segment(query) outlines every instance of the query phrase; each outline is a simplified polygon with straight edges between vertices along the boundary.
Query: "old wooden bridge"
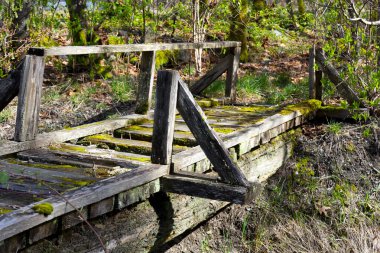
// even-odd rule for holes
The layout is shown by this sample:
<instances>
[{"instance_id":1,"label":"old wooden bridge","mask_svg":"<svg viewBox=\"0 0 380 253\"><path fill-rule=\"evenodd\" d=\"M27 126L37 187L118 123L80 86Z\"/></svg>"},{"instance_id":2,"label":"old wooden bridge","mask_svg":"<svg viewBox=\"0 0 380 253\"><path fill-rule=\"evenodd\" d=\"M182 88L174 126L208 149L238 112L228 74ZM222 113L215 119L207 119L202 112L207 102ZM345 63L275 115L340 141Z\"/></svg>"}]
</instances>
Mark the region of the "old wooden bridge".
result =
<instances>
[{"instance_id":1,"label":"old wooden bridge","mask_svg":"<svg viewBox=\"0 0 380 253\"><path fill-rule=\"evenodd\" d=\"M260 185L281 167L291 153L297 131L292 130L314 114L318 101L312 100L282 108L277 106L233 106L236 95L236 81L239 62L240 42L212 42L199 44L188 43L103 46L43 48L31 48L25 59L20 78L17 122L14 140L0 141L0 252L16 252L27 248L31 252L39 252L50 248L55 252L101 252L105 248L110 251L131 252L154 251L167 242L203 221L231 202L241 204L251 202L260 190ZM143 51L136 114L47 133L37 134L38 119L44 67L44 58L56 55L94 54ZM228 48L230 53L211 70L189 88L176 71L159 71L157 75L155 110L150 110L154 76L155 52L159 50L192 50L198 48ZM226 98L196 101L192 94L198 94L226 71ZM83 229L88 219L93 227Z\"/></svg>"}]
</instances>

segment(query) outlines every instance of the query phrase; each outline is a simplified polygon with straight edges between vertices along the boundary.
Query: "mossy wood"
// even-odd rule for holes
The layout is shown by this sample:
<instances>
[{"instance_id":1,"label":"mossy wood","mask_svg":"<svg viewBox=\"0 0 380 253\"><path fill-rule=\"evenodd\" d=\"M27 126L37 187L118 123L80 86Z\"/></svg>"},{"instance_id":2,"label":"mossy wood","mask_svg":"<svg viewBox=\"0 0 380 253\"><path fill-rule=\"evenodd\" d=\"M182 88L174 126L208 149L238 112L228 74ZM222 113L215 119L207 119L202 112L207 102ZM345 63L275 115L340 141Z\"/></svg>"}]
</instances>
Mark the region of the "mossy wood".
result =
<instances>
[{"instance_id":1,"label":"mossy wood","mask_svg":"<svg viewBox=\"0 0 380 253\"><path fill-rule=\"evenodd\" d=\"M236 47L231 49L231 52L233 56L231 60L229 68L227 70L226 86L225 91L225 97L229 97L233 103L234 102L236 101L237 93L236 87L238 78L238 71L240 59L241 51L241 47Z\"/></svg>"},{"instance_id":2,"label":"mossy wood","mask_svg":"<svg viewBox=\"0 0 380 253\"><path fill-rule=\"evenodd\" d=\"M200 146L205 153L224 182L234 185L238 185L248 187L249 183L232 160L227 150L222 141L207 122L205 115L199 106L198 106L186 84L180 79L178 83L178 94L177 107L181 115L198 142Z\"/></svg>"},{"instance_id":3,"label":"mossy wood","mask_svg":"<svg viewBox=\"0 0 380 253\"><path fill-rule=\"evenodd\" d=\"M83 125L69 129L65 129L47 133L40 134L36 136L35 140L20 142L5 140L0 141L0 156L14 153L34 148L48 146L55 143L59 143L79 138L85 137L89 135L96 134L107 131L111 131L148 118L148 116L144 115L130 115L116 119L107 120Z\"/></svg>"},{"instance_id":4,"label":"mossy wood","mask_svg":"<svg viewBox=\"0 0 380 253\"><path fill-rule=\"evenodd\" d=\"M50 215L46 217L32 211L31 210L35 204L25 206L13 212L6 215L0 216L1 231L0 236L0 241L36 226L44 222L48 221L74 210L73 206L80 209L80 208L96 202L113 196L119 193L154 180L168 174L168 166L162 165L148 165L114 177L103 180L83 188L64 194L65 199L59 196L50 198L41 202L42 203L48 202L52 204L54 210ZM67 204L66 200L70 202L71 206Z\"/></svg>"},{"instance_id":5,"label":"mossy wood","mask_svg":"<svg viewBox=\"0 0 380 253\"><path fill-rule=\"evenodd\" d=\"M203 49L222 48L239 47L241 43L236 41L221 41L219 42L188 43L154 43L138 44L116 45L74 46L57 47L47 48L30 48L27 54L34 55L43 56L66 55L78 55L93 54L114 53L137 52L151 51L164 50L181 50L198 49L202 48Z\"/></svg>"}]
</instances>

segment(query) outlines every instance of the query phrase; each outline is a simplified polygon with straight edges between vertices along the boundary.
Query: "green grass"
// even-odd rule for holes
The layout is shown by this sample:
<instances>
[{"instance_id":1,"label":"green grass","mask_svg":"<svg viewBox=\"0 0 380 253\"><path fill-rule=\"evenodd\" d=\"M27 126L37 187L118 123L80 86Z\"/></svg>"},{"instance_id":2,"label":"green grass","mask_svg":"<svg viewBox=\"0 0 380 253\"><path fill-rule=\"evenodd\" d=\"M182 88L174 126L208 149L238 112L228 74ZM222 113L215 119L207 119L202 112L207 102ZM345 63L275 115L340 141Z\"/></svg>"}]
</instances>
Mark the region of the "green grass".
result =
<instances>
[{"instance_id":1,"label":"green grass","mask_svg":"<svg viewBox=\"0 0 380 253\"><path fill-rule=\"evenodd\" d=\"M8 121L11 117L12 116L12 112L10 108L8 108L4 109L4 110L0 112L0 123L4 123Z\"/></svg>"},{"instance_id":2,"label":"green grass","mask_svg":"<svg viewBox=\"0 0 380 253\"><path fill-rule=\"evenodd\" d=\"M118 102L125 102L132 99L135 92L135 86L130 78L126 77L116 77L111 81L110 86L112 90L112 97Z\"/></svg>"},{"instance_id":3,"label":"green grass","mask_svg":"<svg viewBox=\"0 0 380 253\"><path fill-rule=\"evenodd\" d=\"M237 87L238 98L244 98L259 97L262 101L271 104L278 104L287 100L297 98L306 99L308 95L308 80L305 79L298 83L292 83L290 76L281 72L280 74L271 78L268 74L250 75L243 76L238 80ZM204 90L203 94L210 97L219 97L224 96L225 80L217 80Z\"/></svg>"},{"instance_id":4,"label":"green grass","mask_svg":"<svg viewBox=\"0 0 380 253\"><path fill-rule=\"evenodd\" d=\"M340 134L343 126L343 124L339 122L329 122L327 128L327 130L328 132L333 134L336 135Z\"/></svg>"}]
</instances>

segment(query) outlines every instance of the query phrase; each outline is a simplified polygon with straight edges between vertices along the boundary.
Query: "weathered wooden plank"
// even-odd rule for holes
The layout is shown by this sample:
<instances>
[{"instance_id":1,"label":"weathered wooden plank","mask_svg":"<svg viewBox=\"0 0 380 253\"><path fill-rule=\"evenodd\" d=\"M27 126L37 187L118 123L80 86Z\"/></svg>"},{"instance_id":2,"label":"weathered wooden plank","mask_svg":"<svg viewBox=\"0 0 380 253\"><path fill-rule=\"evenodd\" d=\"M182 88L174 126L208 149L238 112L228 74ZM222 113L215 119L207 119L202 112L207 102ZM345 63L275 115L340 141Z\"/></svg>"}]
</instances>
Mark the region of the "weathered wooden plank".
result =
<instances>
[{"instance_id":1,"label":"weathered wooden plank","mask_svg":"<svg viewBox=\"0 0 380 253\"><path fill-rule=\"evenodd\" d=\"M82 219L88 219L88 207L84 207L77 211L75 211L71 212L62 216L62 230L66 230L67 229L83 222L84 220ZM81 213L79 215L78 211Z\"/></svg>"},{"instance_id":2,"label":"weathered wooden plank","mask_svg":"<svg viewBox=\"0 0 380 253\"><path fill-rule=\"evenodd\" d=\"M134 140L115 138L110 135L104 134L99 134L97 135L89 136L84 139L83 142L84 143L96 144L100 147L110 148L114 149L118 151L123 151L146 155L150 155L152 151L152 145L150 142ZM172 150L176 153L183 151L187 149L187 147L175 145Z\"/></svg>"},{"instance_id":3,"label":"weathered wooden plank","mask_svg":"<svg viewBox=\"0 0 380 253\"><path fill-rule=\"evenodd\" d=\"M170 164L172 155L173 146L174 128L176 111L178 87L179 73L176 71L159 71L158 73L156 95L156 101L152 142L152 152L151 157L152 163L159 164Z\"/></svg>"},{"instance_id":4,"label":"weathered wooden plank","mask_svg":"<svg viewBox=\"0 0 380 253\"><path fill-rule=\"evenodd\" d=\"M153 134L153 125L137 126L133 126L125 128L115 130L114 136L120 138L127 138L136 140L151 141ZM179 126L175 125L174 127L175 131L174 133L173 144L184 146L196 146L197 143L194 137L189 130L186 125ZM187 131L176 131L176 129L187 129Z\"/></svg>"},{"instance_id":5,"label":"weathered wooden plank","mask_svg":"<svg viewBox=\"0 0 380 253\"><path fill-rule=\"evenodd\" d=\"M90 206L89 214L89 218L93 218L107 213L110 212L114 209L115 197L111 197L106 199L105 199L91 205Z\"/></svg>"},{"instance_id":6,"label":"weathered wooden plank","mask_svg":"<svg viewBox=\"0 0 380 253\"><path fill-rule=\"evenodd\" d=\"M250 187L234 186L227 184L199 178L174 175L169 175L161 178L161 187L163 191L203 198L211 199L215 200L226 201L237 204L245 204L251 202L259 193L261 191L258 183L254 184Z\"/></svg>"},{"instance_id":7,"label":"weathered wooden plank","mask_svg":"<svg viewBox=\"0 0 380 253\"><path fill-rule=\"evenodd\" d=\"M148 199L151 195L160 191L160 183L159 179L158 179L144 185L134 188L124 192L118 194L117 201L117 207L115 207L119 210L123 208L144 200Z\"/></svg>"},{"instance_id":8,"label":"weathered wooden plank","mask_svg":"<svg viewBox=\"0 0 380 253\"><path fill-rule=\"evenodd\" d=\"M70 153L59 151L50 150L44 149L35 149L21 152L16 155L21 159L30 160L37 162L47 162L56 164L67 165L72 165L84 168L92 168L94 165L104 167L108 169L111 169L115 167L120 167L133 169L137 167L143 163L139 161L128 161L120 158L98 157L100 156L89 155L78 153Z\"/></svg>"},{"instance_id":9,"label":"weathered wooden plank","mask_svg":"<svg viewBox=\"0 0 380 253\"><path fill-rule=\"evenodd\" d=\"M152 95L153 87L154 76L155 66L155 61L156 51L147 51L142 53L141 63L140 66L139 83L136 102L136 106L135 113L142 114L146 114L150 110L151 106Z\"/></svg>"},{"instance_id":10,"label":"weathered wooden plank","mask_svg":"<svg viewBox=\"0 0 380 253\"><path fill-rule=\"evenodd\" d=\"M217 63L214 67L197 81L190 87L190 91L194 94L199 94L222 75L230 66L233 56L230 54L224 58Z\"/></svg>"},{"instance_id":11,"label":"weathered wooden plank","mask_svg":"<svg viewBox=\"0 0 380 253\"><path fill-rule=\"evenodd\" d=\"M91 183L97 180L96 178L82 175L74 173L69 173L52 170L49 170L21 165L8 163L0 160L0 171L4 171L16 176L26 177L37 180L43 180L48 182L57 183L65 183L70 184L70 182L78 181L79 180L84 183L86 182Z\"/></svg>"},{"instance_id":12,"label":"weathered wooden plank","mask_svg":"<svg viewBox=\"0 0 380 253\"><path fill-rule=\"evenodd\" d=\"M231 159L227 150L221 139L217 135L207 122L204 113L196 103L190 91L185 83L180 78L178 89L178 97L177 106L180 113L198 142L200 146L205 153L224 182L230 183L234 185L249 186L249 182L245 178L236 165Z\"/></svg>"},{"instance_id":13,"label":"weathered wooden plank","mask_svg":"<svg viewBox=\"0 0 380 253\"><path fill-rule=\"evenodd\" d=\"M55 234L58 230L58 220L56 219L53 220L48 222L40 225L31 229L29 232L29 236L28 241L29 244L32 244L42 239L52 235Z\"/></svg>"},{"instance_id":14,"label":"weathered wooden plank","mask_svg":"<svg viewBox=\"0 0 380 253\"><path fill-rule=\"evenodd\" d=\"M39 56L35 56L27 55L24 61L24 65L21 74L20 88L19 89L17 114L15 132L15 141L21 141L34 140L38 130L38 124L41 98L43 78L44 68L44 58Z\"/></svg>"},{"instance_id":15,"label":"weathered wooden plank","mask_svg":"<svg viewBox=\"0 0 380 253\"><path fill-rule=\"evenodd\" d=\"M232 103L236 101L236 88L238 76L237 70L238 71L240 59L241 48L240 46L232 49L231 50L233 57L230 63L230 67L227 70L226 86L225 91L225 96L230 98Z\"/></svg>"},{"instance_id":16,"label":"weathered wooden plank","mask_svg":"<svg viewBox=\"0 0 380 253\"><path fill-rule=\"evenodd\" d=\"M57 144L48 147L51 151L58 154L63 153L68 153L72 155L76 155L85 157L85 159L93 160L102 160L107 161L107 157L113 160L112 161L116 160L121 159L120 162L128 162L135 163L140 165L150 163L150 157L148 156L137 154L125 152L120 152L110 149L102 149L98 148L94 145L86 146L77 145L66 143L60 143L62 144Z\"/></svg>"},{"instance_id":17,"label":"weathered wooden plank","mask_svg":"<svg viewBox=\"0 0 380 253\"><path fill-rule=\"evenodd\" d=\"M4 240L38 225L51 220L57 217L75 210L71 205L72 205L79 209L102 200L113 196L119 193L138 186L152 181L168 174L169 166L165 165L149 165L111 178L106 179L63 195L66 199L65 201L61 196L52 197L41 202L50 202L54 208L52 214L46 216L36 213L31 209L33 205L26 206L6 215L0 216L0 241ZM66 202L67 199L70 203L70 206Z\"/></svg>"},{"instance_id":18,"label":"weathered wooden plank","mask_svg":"<svg viewBox=\"0 0 380 253\"><path fill-rule=\"evenodd\" d=\"M30 48L27 54L43 56L66 55L72 55L95 54L111 53L134 52L152 51L163 50L179 50L198 49L202 48L205 49L229 47L238 47L242 44L240 42L232 41L225 41L221 42L215 42L193 43L156 43L138 44L116 45L109 45L87 46L70 46L62 47L40 48Z\"/></svg>"},{"instance_id":19,"label":"weathered wooden plank","mask_svg":"<svg viewBox=\"0 0 380 253\"><path fill-rule=\"evenodd\" d=\"M118 128L124 127L137 121L149 118L145 115L141 115L133 114L115 119L92 123L71 128L72 129L64 129L48 133L38 134L35 140L20 142L10 141L6 140L0 141L0 156L14 153L34 148L38 148L79 138L108 131L112 131Z\"/></svg>"}]
</instances>

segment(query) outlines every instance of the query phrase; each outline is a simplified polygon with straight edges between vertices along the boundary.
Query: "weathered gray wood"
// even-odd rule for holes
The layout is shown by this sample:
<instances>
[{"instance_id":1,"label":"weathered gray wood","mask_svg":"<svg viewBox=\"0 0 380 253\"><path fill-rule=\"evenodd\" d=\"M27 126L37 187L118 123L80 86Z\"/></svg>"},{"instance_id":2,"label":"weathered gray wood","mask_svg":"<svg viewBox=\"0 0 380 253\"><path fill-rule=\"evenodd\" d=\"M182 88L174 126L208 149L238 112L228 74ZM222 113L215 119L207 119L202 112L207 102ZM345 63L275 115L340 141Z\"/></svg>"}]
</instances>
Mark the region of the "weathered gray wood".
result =
<instances>
[{"instance_id":1,"label":"weathered gray wood","mask_svg":"<svg viewBox=\"0 0 380 253\"><path fill-rule=\"evenodd\" d=\"M88 207L84 207L80 209L81 210L71 212L62 216L62 230L65 230L83 222L83 219L88 219ZM80 211L80 214L77 212Z\"/></svg>"},{"instance_id":2,"label":"weathered gray wood","mask_svg":"<svg viewBox=\"0 0 380 253\"><path fill-rule=\"evenodd\" d=\"M309 71L309 99L315 99L316 97L316 90L315 83L316 85L315 67L315 46L313 43L313 45L309 50L308 73Z\"/></svg>"},{"instance_id":3,"label":"weathered gray wood","mask_svg":"<svg viewBox=\"0 0 380 253\"><path fill-rule=\"evenodd\" d=\"M240 59L241 47L236 47L232 49L231 48L231 52L233 56L233 57L230 63L230 67L227 70L226 87L225 92L225 96L230 98L232 103L236 102L236 88L238 76L238 71Z\"/></svg>"},{"instance_id":4,"label":"weathered gray wood","mask_svg":"<svg viewBox=\"0 0 380 253\"><path fill-rule=\"evenodd\" d=\"M44 68L44 57L27 55L25 57L23 69L21 75L19 92L18 97L18 103L15 133L15 140L20 142L25 141L34 140L38 130L38 124L40 107L42 88Z\"/></svg>"},{"instance_id":5,"label":"weathered gray wood","mask_svg":"<svg viewBox=\"0 0 380 253\"><path fill-rule=\"evenodd\" d=\"M23 65L23 62L21 62L16 69L9 74L5 79L0 79L0 111L1 111L18 95L19 91L20 81L20 77Z\"/></svg>"},{"instance_id":6,"label":"weathered gray wood","mask_svg":"<svg viewBox=\"0 0 380 253\"><path fill-rule=\"evenodd\" d=\"M64 197L73 205L79 209L85 206L98 202L103 199L111 197L119 193L138 186L152 181L168 174L169 166L165 165L148 165L117 176L103 180L86 187L64 194ZM11 213L1 216L0 217L0 241L27 230L42 223L53 219L57 217L75 210L72 206L67 204L65 200L61 196L56 196L40 202L50 202L54 208L52 214L46 216L36 213L31 209L35 204L23 207Z\"/></svg>"},{"instance_id":7,"label":"weathered gray wood","mask_svg":"<svg viewBox=\"0 0 380 253\"><path fill-rule=\"evenodd\" d=\"M233 59L233 55L229 54L215 65L213 69L212 69L203 76L190 87L190 91L194 94L198 95L212 83L220 77L230 66L231 62Z\"/></svg>"},{"instance_id":8,"label":"weathered gray wood","mask_svg":"<svg viewBox=\"0 0 380 253\"><path fill-rule=\"evenodd\" d=\"M16 155L21 159L26 160L31 160L35 162L48 162L56 164L64 164L78 166L84 168L91 168L95 165L105 167L109 169L119 166L125 168L137 168L142 162L129 161L122 159L95 156L78 153L70 153L58 151L42 149L35 149L21 152Z\"/></svg>"},{"instance_id":9,"label":"weathered gray wood","mask_svg":"<svg viewBox=\"0 0 380 253\"><path fill-rule=\"evenodd\" d=\"M109 198L108 198L98 202L91 205L90 204L89 218L93 218L107 213L112 211L114 209L115 197L111 197Z\"/></svg>"},{"instance_id":10,"label":"weathered gray wood","mask_svg":"<svg viewBox=\"0 0 380 253\"><path fill-rule=\"evenodd\" d=\"M29 231L29 235L28 242L30 244L32 244L42 239L52 235L56 233L58 230L58 220L56 219L53 220L33 228Z\"/></svg>"},{"instance_id":11,"label":"weathered gray wood","mask_svg":"<svg viewBox=\"0 0 380 253\"><path fill-rule=\"evenodd\" d=\"M358 96L346 81L342 79L339 73L336 68L334 68L332 64L328 61L322 48L317 48L316 51L316 60L323 71L328 77L330 80L335 86L340 95L345 99L346 99L349 104L351 104L355 102L361 105L363 104L359 97Z\"/></svg>"},{"instance_id":12,"label":"weathered gray wood","mask_svg":"<svg viewBox=\"0 0 380 253\"><path fill-rule=\"evenodd\" d=\"M315 98L319 100L322 100L323 90L322 82L323 72L320 70L316 71L315 72Z\"/></svg>"},{"instance_id":13,"label":"weathered gray wood","mask_svg":"<svg viewBox=\"0 0 380 253\"><path fill-rule=\"evenodd\" d=\"M152 143L145 141L134 140L115 138L110 135L104 134L99 134L97 135L89 136L82 140L83 143L95 144L100 147L111 148L120 151L130 152L145 155L151 155L152 149ZM173 152L177 153L183 151L188 148L184 146L177 146L179 145L173 147Z\"/></svg>"},{"instance_id":14,"label":"weathered gray wood","mask_svg":"<svg viewBox=\"0 0 380 253\"><path fill-rule=\"evenodd\" d=\"M189 177L174 175L169 175L161 178L161 187L163 191L203 198L211 199L215 200L226 201L237 204L245 204L251 202L254 198L260 192L260 188L258 183L248 187L238 186L234 186L227 184L203 179L199 178Z\"/></svg>"},{"instance_id":15,"label":"weathered gray wood","mask_svg":"<svg viewBox=\"0 0 380 253\"><path fill-rule=\"evenodd\" d=\"M152 141L152 152L151 157L152 163L159 164L170 164L172 155L173 146L174 128L176 112L177 99L179 75L178 71L159 71L157 79L156 100Z\"/></svg>"},{"instance_id":16,"label":"weathered gray wood","mask_svg":"<svg viewBox=\"0 0 380 253\"><path fill-rule=\"evenodd\" d=\"M97 134L102 132L111 131L128 125L140 120L147 119L147 115L139 115L133 114L115 119L92 123L76 127L69 129L60 130L49 133L45 133L38 135L35 140L22 142L9 141L5 140L0 140L0 156L14 153L25 150L47 146L53 144L84 137L90 135Z\"/></svg>"},{"instance_id":17,"label":"weathered gray wood","mask_svg":"<svg viewBox=\"0 0 380 253\"><path fill-rule=\"evenodd\" d=\"M159 179L157 179L144 185L134 188L124 192L118 194L117 199L117 207L115 207L119 210L126 207L136 203L147 199L152 195L160 191L160 183Z\"/></svg>"},{"instance_id":18,"label":"weathered gray wood","mask_svg":"<svg viewBox=\"0 0 380 253\"><path fill-rule=\"evenodd\" d=\"M198 49L202 48L205 49L209 48L238 47L242 44L240 42L232 41L225 41L221 42L215 42L193 43L155 43L139 44L117 45L110 45L88 46L69 46L63 47L41 48L30 48L27 54L43 56L66 55L72 55L95 54L111 53L132 52L150 51L165 50L179 50Z\"/></svg>"},{"instance_id":19,"label":"weathered gray wood","mask_svg":"<svg viewBox=\"0 0 380 253\"><path fill-rule=\"evenodd\" d=\"M224 144L207 122L206 117L202 110L196 103L190 91L185 83L180 78L178 89L178 96L177 107L181 115L187 124L202 149L205 153L224 182L227 182L233 185L249 186L249 183L236 165L232 160Z\"/></svg>"},{"instance_id":20,"label":"weathered gray wood","mask_svg":"<svg viewBox=\"0 0 380 253\"><path fill-rule=\"evenodd\" d=\"M146 114L150 110L151 106L152 95L153 87L154 76L155 66L155 61L156 51L145 51L147 52L142 52L142 54L140 66L139 83L136 102L136 106L135 113L142 114Z\"/></svg>"},{"instance_id":21,"label":"weathered gray wood","mask_svg":"<svg viewBox=\"0 0 380 253\"><path fill-rule=\"evenodd\" d=\"M74 173L69 173L51 170L49 170L33 167L26 166L15 164L8 163L0 160L0 171L5 171L13 175L18 176L27 177L32 179L41 180L54 183L61 183L65 182L69 184L71 182L66 179L72 179L73 181L80 180L84 181L85 180L90 182L98 180L95 178L82 175Z\"/></svg>"}]
</instances>

